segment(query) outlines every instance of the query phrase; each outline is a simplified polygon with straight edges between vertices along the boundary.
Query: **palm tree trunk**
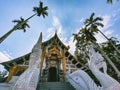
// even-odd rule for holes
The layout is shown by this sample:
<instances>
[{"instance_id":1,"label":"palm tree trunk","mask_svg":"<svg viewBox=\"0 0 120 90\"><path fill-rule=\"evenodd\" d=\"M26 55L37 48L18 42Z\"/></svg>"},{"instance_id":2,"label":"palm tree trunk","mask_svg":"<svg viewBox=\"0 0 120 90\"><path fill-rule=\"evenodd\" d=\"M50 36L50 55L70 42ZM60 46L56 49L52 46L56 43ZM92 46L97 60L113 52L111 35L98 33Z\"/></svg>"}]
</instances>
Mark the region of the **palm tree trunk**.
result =
<instances>
[{"instance_id":1,"label":"palm tree trunk","mask_svg":"<svg viewBox=\"0 0 120 90\"><path fill-rule=\"evenodd\" d=\"M30 19L36 15L36 13L34 14L28 18L23 22L16 25L9 31L4 35L1 37L0 38L0 45L9 35L19 27L25 23Z\"/></svg>"},{"instance_id":2,"label":"palm tree trunk","mask_svg":"<svg viewBox=\"0 0 120 90\"><path fill-rule=\"evenodd\" d=\"M117 56L114 56L114 57L118 63L120 61Z\"/></svg>"},{"instance_id":3,"label":"palm tree trunk","mask_svg":"<svg viewBox=\"0 0 120 90\"><path fill-rule=\"evenodd\" d=\"M119 78L120 76L120 72L114 64L104 52L104 51L101 50L99 46L93 43L93 46L97 48L101 53L103 56L103 57L107 58L106 59L113 68L117 74Z\"/></svg>"},{"instance_id":4,"label":"palm tree trunk","mask_svg":"<svg viewBox=\"0 0 120 90\"><path fill-rule=\"evenodd\" d=\"M116 46L106 37L108 36L105 36L99 29L99 31L110 43L119 54L120 54L120 52Z\"/></svg>"},{"instance_id":5,"label":"palm tree trunk","mask_svg":"<svg viewBox=\"0 0 120 90\"><path fill-rule=\"evenodd\" d=\"M38 13L36 13L26 19L25 21L27 21L36 15Z\"/></svg>"},{"instance_id":6,"label":"palm tree trunk","mask_svg":"<svg viewBox=\"0 0 120 90\"><path fill-rule=\"evenodd\" d=\"M0 38L0 43L6 39L14 30L15 29L12 29L9 31L4 35Z\"/></svg>"}]
</instances>

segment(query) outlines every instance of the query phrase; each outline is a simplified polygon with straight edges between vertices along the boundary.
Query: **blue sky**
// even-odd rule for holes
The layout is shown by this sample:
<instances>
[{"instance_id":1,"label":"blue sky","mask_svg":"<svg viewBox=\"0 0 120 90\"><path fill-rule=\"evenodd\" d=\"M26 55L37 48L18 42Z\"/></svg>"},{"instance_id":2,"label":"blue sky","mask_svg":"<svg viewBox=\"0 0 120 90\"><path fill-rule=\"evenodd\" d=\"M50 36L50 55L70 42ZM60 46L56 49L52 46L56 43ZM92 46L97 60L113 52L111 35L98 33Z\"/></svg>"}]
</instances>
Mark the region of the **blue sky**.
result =
<instances>
[{"instance_id":1,"label":"blue sky","mask_svg":"<svg viewBox=\"0 0 120 90\"><path fill-rule=\"evenodd\" d=\"M24 32L19 30L12 33L5 41L0 44L0 62L1 62L19 57L30 52L33 46L36 42L41 31L43 34L43 41L48 40L54 33L57 30L58 35L65 44L70 46L71 47L70 52L73 53L74 49L73 37L72 34L77 32L83 25L84 20L90 16L94 11L95 15L96 16L100 16L104 18L103 24L106 25L101 30L109 37L113 36L118 38L119 42L120 40L120 30L119 32L120 26L120 1L114 0L112 1L114 1L112 5L106 3L106 0L43 0L44 4L48 6L49 8L48 13L49 15L45 19L41 17L36 17L38 16L33 17L28 23L30 26L30 28L28 28L26 33L22 33ZM38 5L39 1L40 0L0 0L0 12L1 10L0 17L0 37L10 30L15 25L11 21L15 19L19 19L20 15L21 16L26 19L34 13L32 10L33 7ZM97 33L96 37L98 40L98 42L102 42L106 39L100 36L102 35L98 34Z\"/></svg>"}]
</instances>

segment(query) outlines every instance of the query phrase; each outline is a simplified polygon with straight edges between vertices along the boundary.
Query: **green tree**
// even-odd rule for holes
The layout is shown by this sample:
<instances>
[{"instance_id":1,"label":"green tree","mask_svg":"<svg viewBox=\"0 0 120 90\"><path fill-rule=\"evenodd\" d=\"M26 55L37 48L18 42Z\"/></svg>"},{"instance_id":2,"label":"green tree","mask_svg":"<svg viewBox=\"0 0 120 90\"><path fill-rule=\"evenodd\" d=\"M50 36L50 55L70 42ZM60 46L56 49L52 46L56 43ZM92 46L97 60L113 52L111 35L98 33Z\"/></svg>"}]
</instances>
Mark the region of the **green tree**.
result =
<instances>
[{"instance_id":1,"label":"green tree","mask_svg":"<svg viewBox=\"0 0 120 90\"><path fill-rule=\"evenodd\" d=\"M0 43L6 39L13 31L20 30L22 29L25 33L26 30L26 27L30 28L29 27L28 23L27 25L28 20L29 20L36 15L39 16L41 16L42 15L44 19L46 15L47 16L48 16L47 9L48 11L48 7L47 6L43 6L43 2L40 1L38 7L33 7L33 11L36 13L32 15L26 19L23 19L21 16L20 20L14 20L13 22L17 23L13 28L4 35L1 37L0 38Z\"/></svg>"},{"instance_id":2,"label":"green tree","mask_svg":"<svg viewBox=\"0 0 120 90\"><path fill-rule=\"evenodd\" d=\"M81 49L80 54L82 50L84 52L86 50L88 45L92 43L96 43L96 41L97 41L95 37L94 38L95 33L99 33L97 32L99 31L98 26L103 27L103 24L99 22L103 20L103 19L99 17L94 18L92 17L96 14L92 13L90 17L91 18L86 19L84 23L85 27L84 25L84 28L80 29L81 30L77 33L79 34L74 34L74 39L77 41L76 46L80 51ZM89 52L87 50L86 53L84 53L85 57L87 54L87 58L88 57L87 53ZM81 56L83 56L82 54Z\"/></svg>"},{"instance_id":3,"label":"green tree","mask_svg":"<svg viewBox=\"0 0 120 90\"><path fill-rule=\"evenodd\" d=\"M120 70L120 65L119 67L120 63L120 59L119 55L113 47L109 42L109 41L107 41L101 44L101 48L105 53L112 61L119 70ZM117 74L114 70L109 63L107 63L108 69L108 74L120 81L118 77L117 78ZM111 42L113 42L116 47L120 46L118 43L119 41L118 42L117 38L112 37L108 40L111 40Z\"/></svg>"},{"instance_id":4,"label":"green tree","mask_svg":"<svg viewBox=\"0 0 120 90\"><path fill-rule=\"evenodd\" d=\"M116 46L115 47L114 43L112 43L109 39L102 31L98 29L99 25L101 27L105 26L101 23L99 22L104 20L100 17L98 17L94 18L94 15L96 14L92 13L90 17L91 18L86 19L84 23L85 25L85 27L87 27L91 33L96 33L100 32L110 43L113 47L113 49L114 47L116 51L120 54L120 52Z\"/></svg>"},{"instance_id":5,"label":"green tree","mask_svg":"<svg viewBox=\"0 0 120 90\"><path fill-rule=\"evenodd\" d=\"M96 14L92 13L90 17L91 18L86 19L84 23L86 28L88 28L88 31L89 29L91 33L96 33L100 32L109 42L116 51L117 52L120 54L119 50L118 49L114 44L114 42L112 42L108 37L107 39L107 35L106 37L101 31L101 30L98 29L99 26L103 27L103 24L99 22L104 20L100 17L98 17L94 18L94 15ZM118 75L120 78L120 72L119 71L114 64L104 52L105 51L103 51L100 49L98 44L94 45L96 44L93 45L97 48L98 48L101 53L106 59L110 64L111 65Z\"/></svg>"},{"instance_id":6,"label":"green tree","mask_svg":"<svg viewBox=\"0 0 120 90\"><path fill-rule=\"evenodd\" d=\"M41 16L42 15L44 19L46 15L47 17L48 15L48 11L47 13L48 7L47 6L43 7L43 2L40 1L39 6L40 7L35 7L34 6L33 11L36 12L37 16Z\"/></svg>"},{"instance_id":7,"label":"green tree","mask_svg":"<svg viewBox=\"0 0 120 90\"><path fill-rule=\"evenodd\" d=\"M20 19L21 20L13 20L12 22L19 24L23 22L25 23L20 26L15 29L17 30L24 30L22 31L26 32L26 27L30 28L31 27L27 24L27 20L26 22L21 16Z\"/></svg>"},{"instance_id":8,"label":"green tree","mask_svg":"<svg viewBox=\"0 0 120 90\"><path fill-rule=\"evenodd\" d=\"M76 33L76 36L74 35L77 42L77 44L76 44L78 49L82 49L81 48L80 46L80 48L78 47L79 45L80 44L83 44L84 47L88 47L91 43L92 44L94 48L100 52L109 63L113 68L118 75L119 76L120 76L120 72L119 71L114 64L106 54L100 47L98 43L96 43L96 38L94 37L95 33L99 33L97 32L101 30L98 29L98 26L103 27L103 25L100 21L104 20L103 19L99 17L93 18L94 14L93 12L90 17L91 18L86 19L84 23L85 24L84 28L79 31L77 35ZM85 52L88 50L86 49L85 48L86 51ZM83 46L81 45L80 45L81 46ZM87 46L84 46L85 45Z\"/></svg>"}]
</instances>

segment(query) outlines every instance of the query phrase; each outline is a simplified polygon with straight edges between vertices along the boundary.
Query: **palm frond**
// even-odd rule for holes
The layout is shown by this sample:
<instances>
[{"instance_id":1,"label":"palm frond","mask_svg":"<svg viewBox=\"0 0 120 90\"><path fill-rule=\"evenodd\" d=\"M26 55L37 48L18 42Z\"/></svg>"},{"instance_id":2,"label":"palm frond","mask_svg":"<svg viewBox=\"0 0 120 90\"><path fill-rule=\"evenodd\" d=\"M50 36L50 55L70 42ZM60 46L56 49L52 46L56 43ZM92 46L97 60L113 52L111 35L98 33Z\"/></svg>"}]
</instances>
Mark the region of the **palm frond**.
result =
<instances>
[{"instance_id":1,"label":"palm frond","mask_svg":"<svg viewBox=\"0 0 120 90\"><path fill-rule=\"evenodd\" d=\"M43 6L43 2L40 1L39 6L37 7L33 7L33 11L38 14L37 15L37 16L41 16L42 15L44 19L46 15L47 16L48 16L48 12L45 10L48 10L48 7L47 6Z\"/></svg>"},{"instance_id":2,"label":"palm frond","mask_svg":"<svg viewBox=\"0 0 120 90\"><path fill-rule=\"evenodd\" d=\"M39 7L43 8L43 2L41 1L40 0Z\"/></svg>"},{"instance_id":3,"label":"palm frond","mask_svg":"<svg viewBox=\"0 0 120 90\"><path fill-rule=\"evenodd\" d=\"M20 18L21 22L24 21L25 21L21 16Z\"/></svg>"},{"instance_id":4,"label":"palm frond","mask_svg":"<svg viewBox=\"0 0 120 90\"><path fill-rule=\"evenodd\" d=\"M90 17L90 21L94 19L93 18L95 14L96 13L92 13Z\"/></svg>"},{"instance_id":5,"label":"palm frond","mask_svg":"<svg viewBox=\"0 0 120 90\"><path fill-rule=\"evenodd\" d=\"M84 23L85 24L89 23L89 19L86 19Z\"/></svg>"},{"instance_id":6,"label":"palm frond","mask_svg":"<svg viewBox=\"0 0 120 90\"><path fill-rule=\"evenodd\" d=\"M33 11L36 12L38 8L37 7L33 7Z\"/></svg>"},{"instance_id":7,"label":"palm frond","mask_svg":"<svg viewBox=\"0 0 120 90\"><path fill-rule=\"evenodd\" d=\"M27 24L25 25L29 28L31 27Z\"/></svg>"},{"instance_id":8,"label":"palm frond","mask_svg":"<svg viewBox=\"0 0 120 90\"><path fill-rule=\"evenodd\" d=\"M108 3L112 4L112 0L107 0L107 4Z\"/></svg>"},{"instance_id":9,"label":"palm frond","mask_svg":"<svg viewBox=\"0 0 120 90\"><path fill-rule=\"evenodd\" d=\"M23 32L26 32L26 29L24 27Z\"/></svg>"},{"instance_id":10,"label":"palm frond","mask_svg":"<svg viewBox=\"0 0 120 90\"><path fill-rule=\"evenodd\" d=\"M49 9L48 8L46 5L44 8L45 11Z\"/></svg>"},{"instance_id":11,"label":"palm frond","mask_svg":"<svg viewBox=\"0 0 120 90\"><path fill-rule=\"evenodd\" d=\"M14 20L11 22L15 23L20 22L20 20Z\"/></svg>"},{"instance_id":12,"label":"palm frond","mask_svg":"<svg viewBox=\"0 0 120 90\"><path fill-rule=\"evenodd\" d=\"M95 23L95 25L103 27L105 26L101 23Z\"/></svg>"},{"instance_id":13,"label":"palm frond","mask_svg":"<svg viewBox=\"0 0 120 90\"><path fill-rule=\"evenodd\" d=\"M94 22L99 21L103 21L103 18L99 17L97 17L92 21Z\"/></svg>"}]
</instances>

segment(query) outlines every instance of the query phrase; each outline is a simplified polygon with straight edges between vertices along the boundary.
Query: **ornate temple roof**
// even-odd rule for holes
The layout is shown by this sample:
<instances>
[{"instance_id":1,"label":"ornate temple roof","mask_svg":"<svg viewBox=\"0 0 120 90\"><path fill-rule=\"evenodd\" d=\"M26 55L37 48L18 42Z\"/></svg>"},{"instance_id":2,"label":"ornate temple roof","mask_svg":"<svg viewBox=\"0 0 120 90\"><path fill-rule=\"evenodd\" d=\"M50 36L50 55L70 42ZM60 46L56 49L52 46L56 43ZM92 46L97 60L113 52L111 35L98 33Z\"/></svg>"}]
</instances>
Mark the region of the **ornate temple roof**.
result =
<instances>
[{"instance_id":1,"label":"ornate temple roof","mask_svg":"<svg viewBox=\"0 0 120 90\"><path fill-rule=\"evenodd\" d=\"M56 44L62 48L62 49L66 49L65 56L67 58L75 65L76 65L76 67L80 68L81 66L81 65L74 57L68 50L69 48L69 46L64 45L62 41L61 41L56 33L55 34L53 37L46 41L42 43L42 47L50 45L52 43ZM29 55L30 57L31 52L27 54L12 60L0 63L1 64L5 67L5 69L9 70L10 68L11 67L16 65L25 64L23 63L29 60Z\"/></svg>"}]
</instances>

